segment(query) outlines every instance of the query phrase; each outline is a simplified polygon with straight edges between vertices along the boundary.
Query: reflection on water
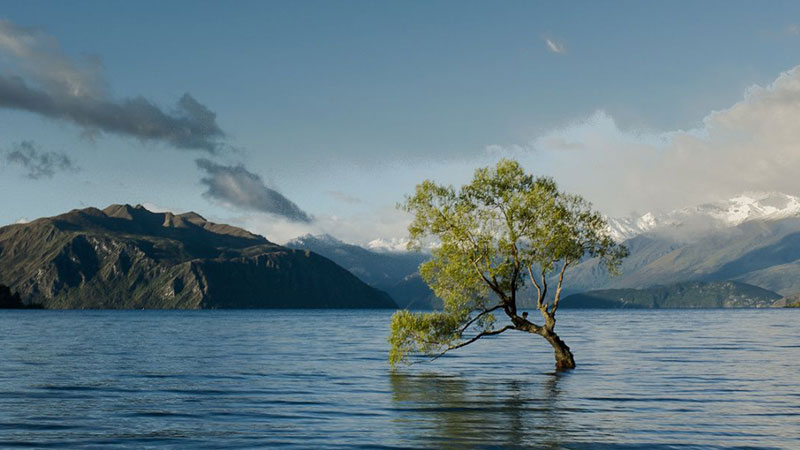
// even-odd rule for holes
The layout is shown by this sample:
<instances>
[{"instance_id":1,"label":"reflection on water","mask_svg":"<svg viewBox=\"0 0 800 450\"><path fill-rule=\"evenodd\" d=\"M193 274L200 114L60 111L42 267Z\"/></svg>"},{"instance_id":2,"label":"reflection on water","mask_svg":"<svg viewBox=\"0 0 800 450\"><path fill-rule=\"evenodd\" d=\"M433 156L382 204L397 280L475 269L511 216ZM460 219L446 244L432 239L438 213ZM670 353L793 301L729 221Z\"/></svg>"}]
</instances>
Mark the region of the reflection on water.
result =
<instances>
[{"instance_id":1,"label":"reflection on water","mask_svg":"<svg viewBox=\"0 0 800 450\"><path fill-rule=\"evenodd\" d=\"M545 449L557 449L561 438L566 430L559 414L558 398L560 392L558 387L559 379L567 374L550 374L534 385L517 380L495 383L490 380L478 380L468 381L462 378L428 373L413 375L397 373L390 375L395 408L404 414L394 420L400 430L417 430L414 437L421 446L451 449L486 445L489 436L493 445L499 448L514 448L532 444Z\"/></svg>"},{"instance_id":2,"label":"reflection on water","mask_svg":"<svg viewBox=\"0 0 800 450\"><path fill-rule=\"evenodd\" d=\"M578 368L567 373L554 374L552 350L542 338L512 332L467 347L435 361L391 371L387 364L389 311L1 311L0 325L0 447L108 449L170 448L407 449L495 449L518 448L587 450L604 449L798 449L800 441L800 310L616 311L567 311L560 319L560 334L575 352Z\"/></svg>"}]
</instances>

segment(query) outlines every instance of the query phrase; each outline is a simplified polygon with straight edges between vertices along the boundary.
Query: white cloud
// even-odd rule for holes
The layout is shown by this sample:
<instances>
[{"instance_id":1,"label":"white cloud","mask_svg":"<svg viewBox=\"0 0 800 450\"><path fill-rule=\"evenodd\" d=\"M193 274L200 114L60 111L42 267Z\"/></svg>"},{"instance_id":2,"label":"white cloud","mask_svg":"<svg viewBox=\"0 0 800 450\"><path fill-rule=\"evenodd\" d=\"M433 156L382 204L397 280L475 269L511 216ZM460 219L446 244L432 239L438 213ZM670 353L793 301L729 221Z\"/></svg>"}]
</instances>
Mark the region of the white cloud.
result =
<instances>
[{"instance_id":1,"label":"white cloud","mask_svg":"<svg viewBox=\"0 0 800 450\"><path fill-rule=\"evenodd\" d=\"M363 202L356 207L341 203L315 216L314 223L291 223L262 213L219 220L244 227L280 244L305 233L328 233L347 242L363 245L377 239L387 242L400 242L407 237L408 214L394 209L394 203L413 191L414 185L425 179L457 186L468 182L476 168L494 165L502 156L517 159L532 174L553 176L563 189L583 195L605 214L625 216L633 212L659 212L733 197L745 191L779 191L794 195L800 195L800 98L800 66L782 74L770 85L752 87L745 92L742 99L727 109L711 112L694 129L662 131L621 129L612 116L602 110L516 145L491 145L466 157L454 160L397 161L378 168L332 168L319 176L320 182L343 192L358 192Z\"/></svg>"},{"instance_id":2,"label":"white cloud","mask_svg":"<svg viewBox=\"0 0 800 450\"><path fill-rule=\"evenodd\" d=\"M566 188L583 194L605 212L615 215L623 215L632 211L665 210L734 196L744 191L777 191L800 195L800 142L800 65L782 74L769 86L753 86L746 91L742 100L728 108L708 114L697 129L662 132L621 130L612 117L603 111L540 136L523 146L514 146L507 151L510 156L518 158L532 171L552 175ZM496 146L491 146L492 154L503 154Z\"/></svg>"},{"instance_id":3,"label":"white cloud","mask_svg":"<svg viewBox=\"0 0 800 450\"><path fill-rule=\"evenodd\" d=\"M401 252L406 251L410 240L407 238L391 238L389 239L379 238L371 241L366 244L366 247L374 251L383 252Z\"/></svg>"},{"instance_id":4,"label":"white cloud","mask_svg":"<svg viewBox=\"0 0 800 450\"><path fill-rule=\"evenodd\" d=\"M294 222L268 214L250 214L221 221L242 227L250 231L264 236L271 241L282 244L294 238L307 234L319 235L324 234L329 234L345 242L365 246L371 241L378 239L401 239L407 235L407 227L411 219L408 214L391 207L384 207L368 213L356 214L343 217L332 215L324 216L318 214L313 222Z\"/></svg>"},{"instance_id":5,"label":"white cloud","mask_svg":"<svg viewBox=\"0 0 800 450\"><path fill-rule=\"evenodd\" d=\"M145 202L141 204L144 208L152 212L161 213L169 212L177 215L182 214L188 211L179 208L167 207L154 203L149 202Z\"/></svg>"},{"instance_id":6,"label":"white cloud","mask_svg":"<svg viewBox=\"0 0 800 450\"><path fill-rule=\"evenodd\" d=\"M545 42L547 47L551 52L559 54L563 54L567 52L567 49L564 43L556 40L552 38L545 38Z\"/></svg>"},{"instance_id":7,"label":"white cloud","mask_svg":"<svg viewBox=\"0 0 800 450\"><path fill-rule=\"evenodd\" d=\"M19 26L9 21L0 19L0 55L4 54L16 61L19 68L29 77L34 79L50 91L66 96L83 96L100 97L107 94L107 86L102 73L102 64L98 56L88 57L82 60L73 60L64 53L58 41L35 28Z\"/></svg>"}]
</instances>

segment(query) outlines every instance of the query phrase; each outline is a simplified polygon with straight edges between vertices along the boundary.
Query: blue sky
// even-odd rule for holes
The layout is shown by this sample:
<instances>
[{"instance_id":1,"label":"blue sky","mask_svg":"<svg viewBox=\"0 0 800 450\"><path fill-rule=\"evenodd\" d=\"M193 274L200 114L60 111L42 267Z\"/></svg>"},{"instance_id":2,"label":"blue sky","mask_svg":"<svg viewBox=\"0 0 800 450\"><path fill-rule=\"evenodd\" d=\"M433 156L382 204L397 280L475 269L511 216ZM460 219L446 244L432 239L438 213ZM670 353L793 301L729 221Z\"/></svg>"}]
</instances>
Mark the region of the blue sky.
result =
<instances>
[{"instance_id":1,"label":"blue sky","mask_svg":"<svg viewBox=\"0 0 800 450\"><path fill-rule=\"evenodd\" d=\"M50 58L87 71L109 105L140 96L169 116L179 117L175 104L186 92L211 113L224 136L211 135L220 150L212 154L169 138L147 138L18 108L0 107L0 172L0 224L60 213L72 208L128 202L181 211L194 210L210 218L245 226L279 242L306 232L327 232L353 242L402 238L406 218L393 207L425 177L456 184L467 180L475 166L491 164L503 155L517 157L532 173L552 175L566 188L582 194L610 215L678 207L751 189L800 193L790 173L775 177L775 167L796 169L791 121L796 105L793 68L800 63L800 5L796 2L346 2L88 2L0 1L0 17L13 37L33 36L41 54L34 71L29 55L0 58L0 76L21 76L28 86L47 88L45 72L54 67ZM8 155L32 145L37 159L44 154L67 155L72 165L32 179L30 169ZM278 192L312 219L299 221L258 195ZM198 166L196 159L212 160L213 165Z\"/></svg>"}]
</instances>

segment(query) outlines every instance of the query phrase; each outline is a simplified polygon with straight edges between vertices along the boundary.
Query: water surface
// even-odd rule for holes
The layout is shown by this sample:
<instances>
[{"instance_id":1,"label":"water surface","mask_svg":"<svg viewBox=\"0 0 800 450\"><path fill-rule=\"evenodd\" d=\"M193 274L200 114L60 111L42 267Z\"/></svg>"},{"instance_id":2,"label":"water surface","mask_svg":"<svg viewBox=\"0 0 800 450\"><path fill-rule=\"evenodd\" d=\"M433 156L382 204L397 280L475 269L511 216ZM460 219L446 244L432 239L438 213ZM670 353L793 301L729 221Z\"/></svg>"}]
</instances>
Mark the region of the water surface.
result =
<instances>
[{"instance_id":1,"label":"water surface","mask_svg":"<svg viewBox=\"0 0 800 450\"><path fill-rule=\"evenodd\" d=\"M418 364L392 372L386 363L389 311L0 311L0 447L71 448L455 448L633 449L638 448L800 448L800 310L600 311L564 310L557 327L576 355L577 369L567 374L553 374L553 355L543 338L512 332L482 341L429 364Z\"/></svg>"}]
</instances>

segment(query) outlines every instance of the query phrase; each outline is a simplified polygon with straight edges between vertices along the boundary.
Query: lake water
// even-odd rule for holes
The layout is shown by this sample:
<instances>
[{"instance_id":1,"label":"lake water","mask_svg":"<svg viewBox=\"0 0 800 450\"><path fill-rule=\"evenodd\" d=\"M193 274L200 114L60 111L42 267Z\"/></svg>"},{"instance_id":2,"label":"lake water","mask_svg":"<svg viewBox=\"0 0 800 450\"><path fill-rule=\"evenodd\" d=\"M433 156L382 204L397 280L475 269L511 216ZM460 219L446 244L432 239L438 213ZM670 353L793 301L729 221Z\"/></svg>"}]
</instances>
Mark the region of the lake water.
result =
<instances>
[{"instance_id":1,"label":"lake water","mask_svg":"<svg viewBox=\"0 0 800 450\"><path fill-rule=\"evenodd\" d=\"M576 354L577 370L554 375L552 351L542 338L515 332L482 341L431 363L418 364L392 372L387 363L387 336L390 311L0 311L0 447L69 448L461 448L625 449L800 448L800 310L598 311L563 310L557 329Z\"/></svg>"}]
</instances>

